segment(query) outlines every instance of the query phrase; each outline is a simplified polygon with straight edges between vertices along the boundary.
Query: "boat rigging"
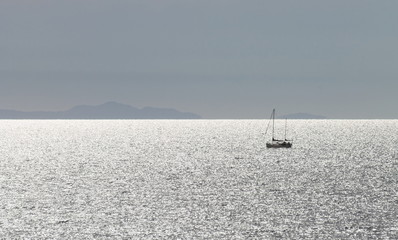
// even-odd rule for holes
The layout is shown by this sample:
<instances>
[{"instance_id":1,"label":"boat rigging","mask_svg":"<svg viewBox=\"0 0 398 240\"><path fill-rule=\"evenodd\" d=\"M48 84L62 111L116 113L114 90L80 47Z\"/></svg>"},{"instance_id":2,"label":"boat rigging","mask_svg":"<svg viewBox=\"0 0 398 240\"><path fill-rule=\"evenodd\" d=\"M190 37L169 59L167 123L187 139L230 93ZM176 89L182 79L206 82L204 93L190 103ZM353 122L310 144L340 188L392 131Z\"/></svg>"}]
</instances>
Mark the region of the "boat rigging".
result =
<instances>
[{"instance_id":1,"label":"boat rigging","mask_svg":"<svg viewBox=\"0 0 398 240\"><path fill-rule=\"evenodd\" d=\"M285 136L284 140L277 139L276 140L274 135L275 133L275 109L273 109L270 120L272 119L272 139L266 143L266 147L269 148L291 148L292 146L292 140L288 140L286 137L287 131L287 120L286 118L285 125ZM269 122L267 128L266 133L267 133L270 122Z\"/></svg>"}]
</instances>

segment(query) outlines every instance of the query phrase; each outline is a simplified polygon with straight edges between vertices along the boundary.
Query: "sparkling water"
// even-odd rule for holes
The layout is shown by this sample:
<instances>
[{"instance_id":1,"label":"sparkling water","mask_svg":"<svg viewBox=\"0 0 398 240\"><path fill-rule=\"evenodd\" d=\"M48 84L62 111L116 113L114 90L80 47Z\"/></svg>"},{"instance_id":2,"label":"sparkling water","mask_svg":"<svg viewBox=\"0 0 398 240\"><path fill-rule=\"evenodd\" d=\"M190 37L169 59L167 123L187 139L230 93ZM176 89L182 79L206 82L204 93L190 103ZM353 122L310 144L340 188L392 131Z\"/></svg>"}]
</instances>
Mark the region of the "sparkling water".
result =
<instances>
[{"instance_id":1,"label":"sparkling water","mask_svg":"<svg viewBox=\"0 0 398 240\"><path fill-rule=\"evenodd\" d=\"M1 120L0 125L0 238L16 239L228 239L398 239L398 120L293 120L288 122L287 137L294 140L292 149L266 149L265 144L272 136L264 134L269 120ZM276 120L276 138L284 138L284 121Z\"/></svg>"}]
</instances>

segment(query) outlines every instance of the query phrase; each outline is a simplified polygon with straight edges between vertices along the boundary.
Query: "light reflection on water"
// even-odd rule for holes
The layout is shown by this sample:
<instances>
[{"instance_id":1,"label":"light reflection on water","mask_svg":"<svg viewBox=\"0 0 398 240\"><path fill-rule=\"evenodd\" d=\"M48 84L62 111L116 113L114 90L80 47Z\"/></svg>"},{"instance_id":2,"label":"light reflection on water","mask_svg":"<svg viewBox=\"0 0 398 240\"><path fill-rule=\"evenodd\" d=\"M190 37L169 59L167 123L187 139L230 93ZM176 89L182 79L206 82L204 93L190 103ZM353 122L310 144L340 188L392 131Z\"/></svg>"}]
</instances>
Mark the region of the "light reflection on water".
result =
<instances>
[{"instance_id":1,"label":"light reflection on water","mask_svg":"<svg viewBox=\"0 0 398 240\"><path fill-rule=\"evenodd\" d=\"M357 238L398 238L398 120L293 120L289 122L289 137L294 137L293 149L265 149L265 143L271 136L264 136L267 120L160 120L106 121L54 120L28 121L0 121L0 238L39 238L116 239L126 238L141 239L291 239L304 238L336 239ZM277 134L282 135L284 130L279 128ZM275 121L283 128L283 121Z\"/></svg>"}]
</instances>

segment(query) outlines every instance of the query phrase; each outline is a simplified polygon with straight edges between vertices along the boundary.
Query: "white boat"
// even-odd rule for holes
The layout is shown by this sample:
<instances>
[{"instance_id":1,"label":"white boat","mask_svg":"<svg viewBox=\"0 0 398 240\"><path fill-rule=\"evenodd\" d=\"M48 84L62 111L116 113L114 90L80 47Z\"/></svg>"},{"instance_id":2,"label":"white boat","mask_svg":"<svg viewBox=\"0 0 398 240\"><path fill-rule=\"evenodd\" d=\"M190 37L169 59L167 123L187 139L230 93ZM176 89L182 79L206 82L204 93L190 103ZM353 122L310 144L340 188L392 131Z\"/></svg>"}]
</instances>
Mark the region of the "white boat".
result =
<instances>
[{"instance_id":1,"label":"white boat","mask_svg":"<svg viewBox=\"0 0 398 240\"><path fill-rule=\"evenodd\" d=\"M286 118L285 125L285 136L284 140L275 139L274 135L275 131L275 110L274 108L271 116L272 122L272 137L271 141L267 142L266 145L267 148L291 148L292 146L292 140L287 140L286 136L287 130L287 120ZM268 131L268 126L267 129ZM269 124L268 125L269 127Z\"/></svg>"}]
</instances>

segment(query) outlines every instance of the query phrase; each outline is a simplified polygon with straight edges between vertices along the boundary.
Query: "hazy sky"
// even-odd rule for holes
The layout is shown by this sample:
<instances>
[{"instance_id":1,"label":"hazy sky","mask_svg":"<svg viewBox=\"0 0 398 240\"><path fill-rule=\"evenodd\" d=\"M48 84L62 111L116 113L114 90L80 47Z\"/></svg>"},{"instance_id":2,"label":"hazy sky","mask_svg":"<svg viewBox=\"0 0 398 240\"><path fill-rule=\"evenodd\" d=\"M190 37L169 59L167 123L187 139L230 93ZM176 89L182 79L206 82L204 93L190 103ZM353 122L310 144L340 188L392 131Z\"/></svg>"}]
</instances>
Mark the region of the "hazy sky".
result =
<instances>
[{"instance_id":1,"label":"hazy sky","mask_svg":"<svg viewBox=\"0 0 398 240\"><path fill-rule=\"evenodd\" d=\"M274 106L280 114L302 112L324 115L330 118L398 118L398 0L392 0L161 0L0 0L0 108L24 110L64 110L78 104L98 104L108 101L116 101L136 106L170 107L199 114L206 118L268 118Z\"/></svg>"}]
</instances>

